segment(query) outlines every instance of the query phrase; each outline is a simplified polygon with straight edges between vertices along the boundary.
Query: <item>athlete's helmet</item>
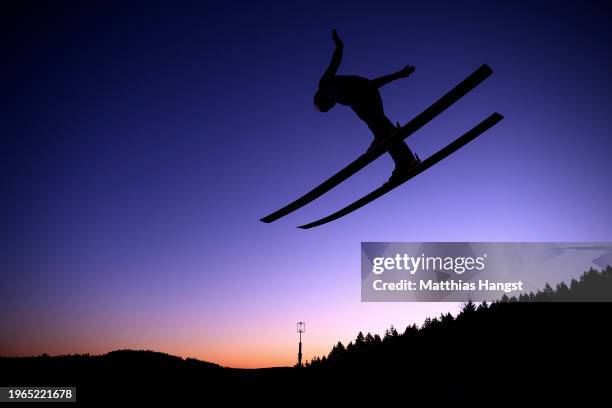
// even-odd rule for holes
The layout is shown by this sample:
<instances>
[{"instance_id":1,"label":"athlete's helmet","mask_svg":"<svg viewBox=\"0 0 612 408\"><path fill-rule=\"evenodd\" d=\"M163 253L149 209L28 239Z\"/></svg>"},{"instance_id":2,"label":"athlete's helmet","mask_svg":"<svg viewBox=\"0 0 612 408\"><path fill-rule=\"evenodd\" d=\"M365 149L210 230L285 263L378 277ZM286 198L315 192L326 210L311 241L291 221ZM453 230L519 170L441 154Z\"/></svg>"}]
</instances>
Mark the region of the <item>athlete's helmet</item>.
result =
<instances>
[{"instance_id":1,"label":"athlete's helmet","mask_svg":"<svg viewBox=\"0 0 612 408\"><path fill-rule=\"evenodd\" d=\"M334 106L336 102L334 100L331 95L319 89L314 96L314 101L315 109L321 112L326 112L330 110Z\"/></svg>"}]
</instances>

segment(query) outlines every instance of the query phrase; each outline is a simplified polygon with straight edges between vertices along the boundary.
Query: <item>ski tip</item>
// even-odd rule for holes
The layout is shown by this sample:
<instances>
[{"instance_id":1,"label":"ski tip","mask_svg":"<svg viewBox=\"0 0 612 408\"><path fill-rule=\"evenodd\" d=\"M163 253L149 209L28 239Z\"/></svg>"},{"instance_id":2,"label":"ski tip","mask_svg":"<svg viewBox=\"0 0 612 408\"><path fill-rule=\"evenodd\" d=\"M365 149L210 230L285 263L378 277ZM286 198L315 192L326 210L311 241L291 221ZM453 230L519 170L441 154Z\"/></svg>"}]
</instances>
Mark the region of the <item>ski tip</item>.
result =
<instances>
[{"instance_id":1,"label":"ski tip","mask_svg":"<svg viewBox=\"0 0 612 408\"><path fill-rule=\"evenodd\" d=\"M260 221L266 223L271 223L273 220L269 217L271 216L268 216L261 218Z\"/></svg>"},{"instance_id":2,"label":"ski tip","mask_svg":"<svg viewBox=\"0 0 612 408\"><path fill-rule=\"evenodd\" d=\"M485 63L484 62L478 70L487 75L487 76L492 74L493 72L493 71L489 65Z\"/></svg>"}]
</instances>

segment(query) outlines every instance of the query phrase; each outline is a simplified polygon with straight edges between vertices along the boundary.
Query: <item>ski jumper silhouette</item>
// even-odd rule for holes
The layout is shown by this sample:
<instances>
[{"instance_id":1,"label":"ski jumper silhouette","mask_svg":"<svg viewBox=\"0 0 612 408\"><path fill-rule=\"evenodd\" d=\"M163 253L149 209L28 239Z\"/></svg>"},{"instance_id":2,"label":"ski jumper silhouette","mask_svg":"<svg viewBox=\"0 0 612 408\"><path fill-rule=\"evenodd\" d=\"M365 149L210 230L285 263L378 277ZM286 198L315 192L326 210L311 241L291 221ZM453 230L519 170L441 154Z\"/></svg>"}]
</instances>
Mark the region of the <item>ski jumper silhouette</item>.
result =
<instances>
[{"instance_id":1,"label":"ski jumper silhouette","mask_svg":"<svg viewBox=\"0 0 612 408\"><path fill-rule=\"evenodd\" d=\"M344 45L334 28L332 37L336 45L330 64L319 81L319 88L314 97L315 108L321 112L327 112L337 103L350 107L360 119L364 121L373 134L375 139L370 148L381 142L400 126L395 126L385 114L381 97L378 89L384 85L398 79L407 77L413 73L415 68L409 65L395 73L370 80L366 78L352 75L335 75L341 63ZM391 176L390 181L400 177L409 170L420 162L420 158L416 157L402 139L390 145L389 152L395 163L395 168Z\"/></svg>"}]
</instances>

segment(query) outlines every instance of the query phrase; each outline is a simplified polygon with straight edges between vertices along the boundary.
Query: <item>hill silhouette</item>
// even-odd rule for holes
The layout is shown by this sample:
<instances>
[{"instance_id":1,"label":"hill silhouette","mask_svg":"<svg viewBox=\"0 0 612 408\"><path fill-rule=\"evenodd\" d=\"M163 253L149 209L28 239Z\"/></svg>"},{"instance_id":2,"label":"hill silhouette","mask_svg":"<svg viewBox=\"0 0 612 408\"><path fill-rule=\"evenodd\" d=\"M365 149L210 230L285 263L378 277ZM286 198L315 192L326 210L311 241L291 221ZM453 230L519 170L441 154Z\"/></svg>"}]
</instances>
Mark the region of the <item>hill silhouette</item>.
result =
<instances>
[{"instance_id":1,"label":"hill silhouette","mask_svg":"<svg viewBox=\"0 0 612 408\"><path fill-rule=\"evenodd\" d=\"M77 385L77 399L115 402L119 399L158 400L162 398L206 400L210 398L239 399L272 399L288 392L326 401L340 400L379 401L384 396L399 401L425 400L429 403L455 401L519 402L540 400L544 402L605 396L607 378L605 372L610 365L610 335L612 303L583 302L588 299L612 301L612 267L600 271L592 269L568 284L559 283L554 288L548 284L540 291L487 304L466 303L457 317L448 314L426 319L422 326L411 325L401 332L392 326L384 335L359 333L347 346L338 342L326 356L312 359L304 368L285 367L249 370L225 368L215 364L149 351L120 350L100 356L79 355L50 357L0 358L0 385Z\"/></svg>"},{"instance_id":2,"label":"hill silhouette","mask_svg":"<svg viewBox=\"0 0 612 408\"><path fill-rule=\"evenodd\" d=\"M164 353L147 350L126 350L113 351L102 355L92 355L86 354L51 356L45 355L34 357L0 357L0 386L77 386L77 401L91 401L114 402L121 400L133 400L144 401L164 399L176 399L181 400L206 395L207 397L218 396L228 388L236 387L242 391L250 390L255 392L264 383L272 383L275 377L284 377L286 372L295 370L290 367L284 367L265 369L239 369L227 368L220 365L191 358L182 358Z\"/></svg>"}]
</instances>

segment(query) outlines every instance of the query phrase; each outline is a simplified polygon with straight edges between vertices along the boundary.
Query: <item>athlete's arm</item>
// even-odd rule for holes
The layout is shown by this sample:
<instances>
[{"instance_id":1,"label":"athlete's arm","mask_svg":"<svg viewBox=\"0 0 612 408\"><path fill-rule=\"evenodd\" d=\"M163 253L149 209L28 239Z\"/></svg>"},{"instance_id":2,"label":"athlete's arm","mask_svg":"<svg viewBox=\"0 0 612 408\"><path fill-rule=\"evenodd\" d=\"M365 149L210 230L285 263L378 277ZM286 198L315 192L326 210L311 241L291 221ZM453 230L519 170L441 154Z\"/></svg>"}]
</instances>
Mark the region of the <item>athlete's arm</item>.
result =
<instances>
[{"instance_id":1,"label":"athlete's arm","mask_svg":"<svg viewBox=\"0 0 612 408\"><path fill-rule=\"evenodd\" d=\"M331 60L329 66L323 75L320 82L323 82L330 79L334 77L342 61L343 49L344 46L343 43L339 37L337 31L333 28L332 37L336 45L336 47Z\"/></svg>"},{"instance_id":2,"label":"athlete's arm","mask_svg":"<svg viewBox=\"0 0 612 408\"><path fill-rule=\"evenodd\" d=\"M401 70L395 73L377 78L370 81L378 88L379 88L393 81L398 79L407 77L413 73L415 69L413 66L408 65Z\"/></svg>"}]
</instances>

